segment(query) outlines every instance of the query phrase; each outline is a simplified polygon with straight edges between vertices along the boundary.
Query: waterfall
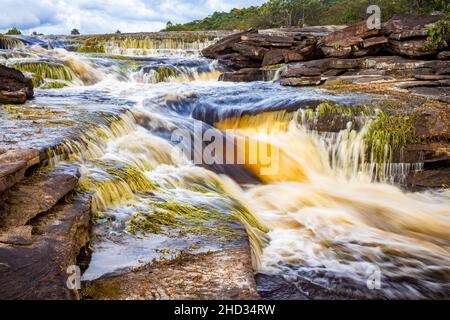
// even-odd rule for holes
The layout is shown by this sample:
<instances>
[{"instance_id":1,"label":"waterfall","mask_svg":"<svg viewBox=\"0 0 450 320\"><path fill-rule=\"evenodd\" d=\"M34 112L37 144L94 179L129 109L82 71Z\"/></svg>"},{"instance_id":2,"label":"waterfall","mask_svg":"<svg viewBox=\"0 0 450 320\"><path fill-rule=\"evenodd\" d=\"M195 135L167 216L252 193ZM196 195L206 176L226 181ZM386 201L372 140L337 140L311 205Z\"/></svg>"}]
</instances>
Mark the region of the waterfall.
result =
<instances>
[{"instance_id":1,"label":"waterfall","mask_svg":"<svg viewBox=\"0 0 450 320\"><path fill-rule=\"evenodd\" d=\"M371 122L367 122L357 131L350 122L344 130L333 133L318 133L303 126L306 111L302 110L299 115L293 116L291 120L278 116L281 124L275 123L273 114L270 118L275 131L268 136L268 126L260 126L267 121L267 116L239 123L228 125L236 134L249 136L253 139L262 139L280 150L276 154L279 167L270 179L260 176L267 184L242 188L236 185L228 191L255 214L269 230L270 243L262 251L260 272L271 274L281 274L292 281L299 277L311 279L315 283L338 292L348 290L342 282L334 283L334 278L345 276L351 288L365 288L368 272L374 268L381 270L384 279L392 280L384 283L383 296L390 298L412 297L420 298L445 295L445 287L436 287L430 283L440 281L440 273L446 273L450 259L450 254L447 247L450 234L450 208L447 202L438 200L440 197L450 199L449 191L439 195L431 193L421 195L405 193L396 187L385 183L374 183L373 163L367 163L366 148L364 140ZM383 169L385 177L384 182L401 179L411 170L420 169L423 164L399 164L385 163ZM256 134L248 127L249 122L265 129ZM429 274L422 267L424 263L438 272ZM226 126L226 121L218 124L223 130Z\"/></svg>"},{"instance_id":2,"label":"waterfall","mask_svg":"<svg viewBox=\"0 0 450 320\"><path fill-rule=\"evenodd\" d=\"M145 35L113 36L99 37L93 36L79 41L77 52L91 52L111 54L115 55L138 56L154 56L177 57L175 56L192 57L199 56L200 51L217 41L217 37L213 35L198 36L186 35L175 36L172 34L167 34L155 33L157 34Z\"/></svg>"},{"instance_id":3,"label":"waterfall","mask_svg":"<svg viewBox=\"0 0 450 320\"><path fill-rule=\"evenodd\" d=\"M58 49L41 41L29 41L25 48L22 41L1 38L0 62L21 70L32 78L37 87L33 104L23 105L36 119L22 116L19 108L15 118L5 108L0 115L8 126L17 120L21 131L26 126L39 128L35 132L55 134L60 127L47 131L46 107L78 114L72 138L48 150L48 168L68 162L79 166L81 177L74 196L92 201L93 227L93 257L83 278L95 279L106 273L176 256L180 252L196 253L224 249L250 241L255 271L281 276L295 284L296 279L304 279L330 290L372 297L375 293L366 289L367 270L380 269L384 282L378 296L386 298L413 298L448 297L448 291L450 192L446 190L411 193L401 189L411 171L423 170L424 162L404 163L401 145L412 140L411 121L406 117L390 117L369 105L373 97L360 94L345 94L307 88L289 88L270 81L276 79L285 66L264 70L267 82L235 83L217 81L220 70L216 63L198 56L201 49L211 43L218 35L184 37L180 34L103 35L51 40ZM191 146L189 156L180 150L184 145L173 140L173 132L185 129L189 140L201 139L201 147L210 146L215 140L203 141L205 132L217 134L217 141L231 143L206 154L208 161L232 154L233 164L195 163L195 157L206 153ZM43 110L39 116L33 112L34 103ZM92 113L105 120L92 123ZM116 106L129 110L118 116ZM194 129L199 121L202 126L200 132Z\"/></svg>"},{"instance_id":4,"label":"waterfall","mask_svg":"<svg viewBox=\"0 0 450 320\"><path fill-rule=\"evenodd\" d=\"M395 163L391 161L392 153L386 153L380 164L376 161L371 149L366 140L369 131L377 114L365 107L356 107L334 106L327 103L323 103L314 109L300 109L296 112L279 111L271 112L263 112L259 114L225 118L214 125L221 130L232 129L247 136L249 130L254 131L259 135L263 132L292 135L292 141L297 141L299 134L306 135L311 138L314 144L318 145L327 157L326 161L335 174L339 175L348 180L359 179L370 181L379 181L404 185L406 182L406 178L411 171L418 171L423 169L423 163ZM315 130L321 117L333 112L344 121L345 128L332 132ZM295 150L296 146L290 146Z\"/></svg>"},{"instance_id":5,"label":"waterfall","mask_svg":"<svg viewBox=\"0 0 450 320\"><path fill-rule=\"evenodd\" d=\"M202 81L209 81L207 80L216 81L219 77L221 72L217 70L214 61L213 63L201 61L195 61L195 65L183 66L172 65L154 66L142 66L136 71L131 70L127 76L132 82L155 84L161 82L177 82Z\"/></svg>"},{"instance_id":6,"label":"waterfall","mask_svg":"<svg viewBox=\"0 0 450 320\"><path fill-rule=\"evenodd\" d=\"M24 48L25 46L24 42L20 40L13 37L6 36L2 35L0 35L0 49L17 49Z\"/></svg>"}]
</instances>

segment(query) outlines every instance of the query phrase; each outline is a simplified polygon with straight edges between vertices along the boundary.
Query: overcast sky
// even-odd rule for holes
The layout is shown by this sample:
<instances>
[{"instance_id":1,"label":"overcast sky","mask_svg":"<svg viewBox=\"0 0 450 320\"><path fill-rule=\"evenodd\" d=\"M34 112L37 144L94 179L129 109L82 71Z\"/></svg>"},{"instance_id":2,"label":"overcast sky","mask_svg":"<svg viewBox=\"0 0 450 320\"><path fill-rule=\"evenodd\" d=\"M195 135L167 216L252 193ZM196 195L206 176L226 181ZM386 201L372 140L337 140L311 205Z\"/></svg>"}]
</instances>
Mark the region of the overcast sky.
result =
<instances>
[{"instance_id":1,"label":"overcast sky","mask_svg":"<svg viewBox=\"0 0 450 320\"><path fill-rule=\"evenodd\" d=\"M5 31L14 26L18 28L25 34L35 31L47 34L67 34L74 28L78 28L82 34L95 33L110 33L120 30L124 32L157 31L165 27L166 22L181 23L205 17L216 11L228 11L233 8L239 8L263 4L266 0L0 0L0 33Z\"/></svg>"}]
</instances>

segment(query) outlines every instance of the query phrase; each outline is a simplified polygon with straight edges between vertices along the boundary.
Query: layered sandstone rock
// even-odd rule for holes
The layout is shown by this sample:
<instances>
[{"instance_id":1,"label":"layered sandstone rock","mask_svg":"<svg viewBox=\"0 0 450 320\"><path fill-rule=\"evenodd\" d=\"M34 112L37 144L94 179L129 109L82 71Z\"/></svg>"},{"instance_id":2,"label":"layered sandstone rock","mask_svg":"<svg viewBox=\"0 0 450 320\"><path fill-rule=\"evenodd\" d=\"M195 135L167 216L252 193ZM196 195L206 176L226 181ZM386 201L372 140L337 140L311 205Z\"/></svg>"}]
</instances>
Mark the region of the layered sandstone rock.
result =
<instances>
[{"instance_id":1,"label":"layered sandstone rock","mask_svg":"<svg viewBox=\"0 0 450 320\"><path fill-rule=\"evenodd\" d=\"M75 202L63 203L57 205L40 217L28 225L4 230L0 233L0 279L0 299L78 299L78 293L74 288L67 285L70 274L69 266L76 265L76 260L81 247L85 246L89 239L89 231L90 209L89 203L79 201Z\"/></svg>"},{"instance_id":2,"label":"layered sandstone rock","mask_svg":"<svg viewBox=\"0 0 450 320\"><path fill-rule=\"evenodd\" d=\"M0 299L78 299L78 292L67 286L68 277L67 268L72 265L76 265L76 260L80 250L89 241L90 199L73 200L66 197L74 190L79 178L77 166L60 166L54 169L49 168L42 172L36 169L43 159L40 151L36 149L0 148Z\"/></svg>"},{"instance_id":3,"label":"layered sandstone rock","mask_svg":"<svg viewBox=\"0 0 450 320\"><path fill-rule=\"evenodd\" d=\"M440 43L433 43L429 38L430 29L436 25L440 20L449 20L445 15L417 15L401 14L395 16L384 24L379 29L369 28L365 21L344 28L330 27L312 27L296 29L249 30L229 36L202 51L204 56L215 59L230 69L223 80L240 81L260 80L260 73L248 70L286 63L290 64L313 60L325 59L324 64L328 63L330 58L343 60L375 56L390 56L394 58L400 56L409 59L449 60L450 56L449 52L450 35L445 35ZM319 85L323 83L323 76L335 75L333 70L325 74L316 70L313 65L313 70L309 71L310 75L302 74L300 78L283 80L283 84L296 86L301 85ZM351 62L341 62L348 67L337 68L352 71Z\"/></svg>"},{"instance_id":4,"label":"layered sandstone rock","mask_svg":"<svg viewBox=\"0 0 450 320\"><path fill-rule=\"evenodd\" d=\"M10 103L8 104L24 103L28 99L32 99L34 94L33 89L33 85L31 80L23 75L20 71L0 65L0 103Z\"/></svg>"}]
</instances>

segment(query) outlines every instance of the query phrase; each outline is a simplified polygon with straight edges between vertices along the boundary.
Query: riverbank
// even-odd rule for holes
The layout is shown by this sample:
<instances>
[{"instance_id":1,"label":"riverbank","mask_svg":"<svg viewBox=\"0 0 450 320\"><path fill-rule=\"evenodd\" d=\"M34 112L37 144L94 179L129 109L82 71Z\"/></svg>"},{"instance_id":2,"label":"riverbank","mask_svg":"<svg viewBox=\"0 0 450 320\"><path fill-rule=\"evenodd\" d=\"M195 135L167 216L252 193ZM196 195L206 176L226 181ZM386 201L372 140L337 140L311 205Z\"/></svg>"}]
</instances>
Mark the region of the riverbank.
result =
<instances>
[{"instance_id":1,"label":"riverbank","mask_svg":"<svg viewBox=\"0 0 450 320\"><path fill-rule=\"evenodd\" d=\"M419 70L441 89L440 72L446 68L447 60L413 59L396 56L331 57L304 61L288 61L286 65L260 65L271 50L282 50L283 58L298 59L286 45L313 49L312 39L347 30L335 26L305 29L298 40L287 30L252 31L219 39L175 38L163 42L159 36L112 35L48 40L61 49L21 47L1 51L2 63L22 69L36 83L34 99L23 105L0 105L0 229L0 282L2 298L113 299L201 299L434 298L447 296L448 242L448 196L445 185L449 183L449 133L448 102L396 89ZM270 176L261 173L262 163L214 164L217 153L206 154L206 162L196 166L191 156L197 151L184 140L191 154L177 154L173 136L180 128L192 139L202 139L205 132L213 132L225 141L233 136L233 149L246 151L234 138L263 142L280 155L279 170ZM247 50L252 41L259 57L242 59L236 52L228 52L227 58L218 58L225 66L199 56L200 49ZM383 288L374 291L366 286L367 269L379 268L383 273ZM78 280L72 266L80 266L81 292L67 287L67 279ZM320 77L320 86L299 87L306 77ZM247 80L243 82L216 81L221 72L223 80ZM256 65L249 71L245 67L244 62Z\"/></svg>"},{"instance_id":2,"label":"riverbank","mask_svg":"<svg viewBox=\"0 0 450 320\"><path fill-rule=\"evenodd\" d=\"M377 29L369 29L366 22L347 27L326 26L297 29L250 30L228 36L202 51L205 56L217 59L229 68L222 76L222 81L258 81L274 78L282 85L295 87L312 86L320 90L332 90L338 92L368 93L386 102L372 107L382 110L388 120L399 121L407 119L413 136L407 138L395 136L395 128L386 124L382 125L388 144L394 147L393 162L425 162L425 170L419 173L412 173L406 183L411 189L448 186L449 180L450 146L450 123L448 115L448 106L450 102L450 35L448 31L435 41L430 38L429 32L439 24L449 23L447 17L438 15L397 15ZM348 121L353 119L347 115L332 110L320 115L316 131L335 132L343 129ZM400 138L401 142L396 146L394 141Z\"/></svg>"}]
</instances>

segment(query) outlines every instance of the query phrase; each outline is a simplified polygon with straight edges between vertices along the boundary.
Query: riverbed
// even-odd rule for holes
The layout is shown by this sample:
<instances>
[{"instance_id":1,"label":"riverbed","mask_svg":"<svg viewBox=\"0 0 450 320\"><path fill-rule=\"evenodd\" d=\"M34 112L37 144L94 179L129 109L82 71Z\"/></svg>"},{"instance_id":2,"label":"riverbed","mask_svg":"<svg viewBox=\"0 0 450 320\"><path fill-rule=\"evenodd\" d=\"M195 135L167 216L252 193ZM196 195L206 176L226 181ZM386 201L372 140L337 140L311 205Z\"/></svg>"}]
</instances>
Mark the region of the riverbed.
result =
<instances>
[{"instance_id":1,"label":"riverbed","mask_svg":"<svg viewBox=\"0 0 450 320\"><path fill-rule=\"evenodd\" d=\"M387 154L382 160L368 151L367 137L371 123L377 119L377 110L368 107L380 97L359 93L339 93L325 89L283 87L276 80L276 72L266 81L239 83L218 81L225 67L201 56L200 50L211 43L212 39L184 42L112 43L106 52L73 51L73 42L41 39L42 41L0 51L0 63L17 68L35 80L35 99L20 107L4 106L0 107L1 147L32 147L50 150L47 168L76 163L82 173L74 197L90 197L92 222L91 240L83 258L83 281L91 282L106 275L174 259L184 254L195 255L239 248L251 249L253 273L257 274L257 288L264 298L274 298L276 289L294 288L295 294L281 293L278 298L306 297L383 298L448 298L450 262L450 193L447 189L412 192L404 190L403 181L409 172L423 169L423 162L401 163L392 161ZM342 129L331 132L314 130L319 117L337 105L353 116ZM239 155L229 162L223 160L231 151L224 146L229 144ZM206 149L209 144L220 141L214 150Z\"/></svg>"}]
</instances>

